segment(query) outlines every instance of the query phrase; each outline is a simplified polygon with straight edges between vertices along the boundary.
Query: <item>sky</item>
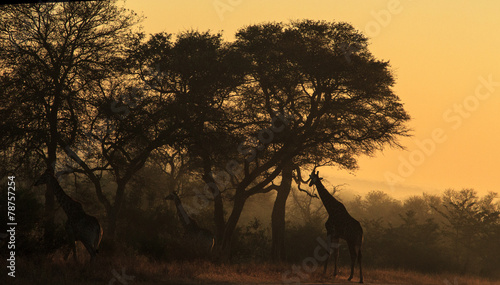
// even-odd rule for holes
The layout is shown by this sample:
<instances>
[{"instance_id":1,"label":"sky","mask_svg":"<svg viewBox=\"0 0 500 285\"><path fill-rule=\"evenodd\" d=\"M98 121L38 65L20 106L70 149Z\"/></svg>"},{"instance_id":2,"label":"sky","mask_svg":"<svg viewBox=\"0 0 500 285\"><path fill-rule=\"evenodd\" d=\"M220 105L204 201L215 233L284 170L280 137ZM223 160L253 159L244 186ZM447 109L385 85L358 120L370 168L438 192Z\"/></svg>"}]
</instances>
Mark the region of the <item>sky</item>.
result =
<instances>
[{"instance_id":1,"label":"sky","mask_svg":"<svg viewBox=\"0 0 500 285\"><path fill-rule=\"evenodd\" d=\"M373 190L381 190L396 198L404 198L425 193L438 195L447 189L474 188L480 195L500 191L498 164L500 160L500 17L500 1L420 0L302 0L182 0L156 1L127 0L124 6L147 18L141 23L146 33L168 32L173 34L191 29L203 31L222 32L225 40L232 41L237 30L248 25L272 21L283 21L306 19L348 22L369 37L369 48L376 58L389 61L396 78L394 89L412 118L408 125L412 130L411 137L400 139L405 150L387 148L371 157L359 157L359 169L350 172L332 167L321 167L320 174L330 186L343 184L342 191L362 195Z\"/></svg>"}]
</instances>

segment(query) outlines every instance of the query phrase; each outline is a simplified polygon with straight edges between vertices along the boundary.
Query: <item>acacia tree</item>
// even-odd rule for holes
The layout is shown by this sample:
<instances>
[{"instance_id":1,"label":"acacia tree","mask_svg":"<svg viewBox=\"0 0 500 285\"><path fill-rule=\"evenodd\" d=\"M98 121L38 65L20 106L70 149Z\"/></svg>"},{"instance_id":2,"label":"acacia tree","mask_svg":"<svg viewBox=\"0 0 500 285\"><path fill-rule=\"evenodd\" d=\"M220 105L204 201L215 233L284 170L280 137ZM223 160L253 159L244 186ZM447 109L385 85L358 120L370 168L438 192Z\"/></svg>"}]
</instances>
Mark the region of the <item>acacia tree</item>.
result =
<instances>
[{"instance_id":1,"label":"acacia tree","mask_svg":"<svg viewBox=\"0 0 500 285\"><path fill-rule=\"evenodd\" d=\"M243 107L258 113L262 117L273 118L277 112L289 112L293 115L284 131L269 144L275 153L269 161L277 172L294 159L312 157L316 163L335 165L349 169L356 169L356 157L363 154L370 155L388 145L398 146L397 137L407 135L408 131L405 125L409 118L398 98L391 89L394 79L388 62L378 60L367 50L367 39L348 24L304 20L288 24L272 23L250 26L238 31L235 45L252 63L250 74L252 81L251 87L254 92L248 92L242 97ZM279 233L273 238L274 258L281 259L285 256L278 248L284 248L284 228L285 206L289 191L289 186L279 189L273 213L273 227L278 227L272 234ZM256 165L252 168L258 171L264 164Z\"/></svg>"},{"instance_id":2,"label":"acacia tree","mask_svg":"<svg viewBox=\"0 0 500 285\"><path fill-rule=\"evenodd\" d=\"M115 1L110 1L73 2L1 6L0 11L0 57L2 93L2 129L6 132L1 141L1 151L11 151L12 155L19 158L18 165L23 165L34 160L44 164L46 168L53 171L61 151L60 142L63 141L68 145L76 144L85 127L79 119L90 109L88 95L99 89L99 83L115 73L132 28L139 20L135 14L117 6ZM45 197L45 242L53 241L54 194L48 185Z\"/></svg>"}]
</instances>

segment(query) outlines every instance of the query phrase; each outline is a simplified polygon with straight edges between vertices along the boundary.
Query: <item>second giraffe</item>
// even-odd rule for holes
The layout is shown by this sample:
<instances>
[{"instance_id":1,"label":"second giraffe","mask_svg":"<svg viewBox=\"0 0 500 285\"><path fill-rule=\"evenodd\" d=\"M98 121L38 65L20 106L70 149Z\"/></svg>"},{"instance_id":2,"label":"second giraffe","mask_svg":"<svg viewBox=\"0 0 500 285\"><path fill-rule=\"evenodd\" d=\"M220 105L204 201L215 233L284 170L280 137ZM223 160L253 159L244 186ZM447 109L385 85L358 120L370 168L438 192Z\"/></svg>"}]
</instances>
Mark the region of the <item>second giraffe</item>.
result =
<instances>
[{"instance_id":1,"label":"second giraffe","mask_svg":"<svg viewBox=\"0 0 500 285\"><path fill-rule=\"evenodd\" d=\"M185 230L184 234L186 238L190 239L196 244L198 244L205 253L211 253L213 249L214 245L214 236L211 231L208 230L199 226L195 220L188 214L184 208L180 199L176 192L174 191L164 198L167 200L173 200L176 206L177 212L180 220Z\"/></svg>"}]
</instances>

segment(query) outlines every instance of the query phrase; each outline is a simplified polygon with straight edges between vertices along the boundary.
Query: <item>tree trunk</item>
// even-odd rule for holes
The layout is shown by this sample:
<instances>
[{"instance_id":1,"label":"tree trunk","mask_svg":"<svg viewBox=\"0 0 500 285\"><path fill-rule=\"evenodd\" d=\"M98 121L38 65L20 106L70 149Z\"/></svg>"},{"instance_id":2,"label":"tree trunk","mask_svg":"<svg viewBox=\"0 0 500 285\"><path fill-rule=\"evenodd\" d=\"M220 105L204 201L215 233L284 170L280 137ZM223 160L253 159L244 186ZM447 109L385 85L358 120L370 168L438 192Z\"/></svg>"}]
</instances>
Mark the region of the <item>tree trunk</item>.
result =
<instances>
[{"instance_id":1,"label":"tree trunk","mask_svg":"<svg viewBox=\"0 0 500 285\"><path fill-rule=\"evenodd\" d=\"M107 241L114 241L115 239L116 227L117 223L117 219L116 206L111 208L111 209L112 210L107 212L107 228L105 234L103 233Z\"/></svg>"},{"instance_id":2,"label":"tree trunk","mask_svg":"<svg viewBox=\"0 0 500 285\"><path fill-rule=\"evenodd\" d=\"M125 194L126 181L119 181L116 190L115 200L112 207L110 212L109 210L107 214L108 216L108 222L107 227L108 225L106 236L109 241L115 241L117 225L118 221L119 213L123 203Z\"/></svg>"},{"instance_id":3,"label":"tree trunk","mask_svg":"<svg viewBox=\"0 0 500 285\"><path fill-rule=\"evenodd\" d=\"M203 179L206 184L206 188L207 186L209 191L212 193L214 201L214 221L216 228L215 232L215 236L216 248L220 246L220 244L223 239L224 232L225 228L224 211L222 197L220 190L216 184L214 179L210 173L210 167L207 167L204 174Z\"/></svg>"},{"instance_id":4,"label":"tree trunk","mask_svg":"<svg viewBox=\"0 0 500 285\"><path fill-rule=\"evenodd\" d=\"M229 261L231 253L231 247L232 237L238 221L240 217L245 203L247 198L245 195L236 195L234 201L233 208L231 214L228 219L225 227L222 240L219 244L219 246L217 249L217 255L221 261Z\"/></svg>"},{"instance_id":5,"label":"tree trunk","mask_svg":"<svg viewBox=\"0 0 500 285\"><path fill-rule=\"evenodd\" d=\"M224 212L222 197L221 193L217 190L214 194L214 219L216 227L216 234L215 232L216 242L219 240L222 240L224 232L225 227Z\"/></svg>"},{"instance_id":6,"label":"tree trunk","mask_svg":"<svg viewBox=\"0 0 500 285\"><path fill-rule=\"evenodd\" d=\"M277 194L273 208L272 215L272 238L271 257L274 262L280 262L284 261L286 257L285 250L285 224L286 202L289 195L291 189L293 169L293 165L291 162L284 165L282 172L282 178L280 186L278 189Z\"/></svg>"},{"instance_id":7,"label":"tree trunk","mask_svg":"<svg viewBox=\"0 0 500 285\"><path fill-rule=\"evenodd\" d=\"M213 196L214 202L214 222L216 227L215 232L215 257L217 260L220 256L224 237L224 233L226 225L225 220L224 213L224 209L222 197L220 190L212 174L212 162L209 155L204 152L201 155L203 162L203 168L204 172L203 176L203 180L206 184L206 186Z\"/></svg>"},{"instance_id":8,"label":"tree trunk","mask_svg":"<svg viewBox=\"0 0 500 285\"><path fill-rule=\"evenodd\" d=\"M55 197L54 192L49 183L46 187L45 197L44 220L44 234L43 238L45 245L49 248L54 248L55 226L54 220L55 216ZM48 119L50 127L49 132L50 136L50 140L47 144L47 155L46 166L54 175L57 158L57 140L58 136L57 123L57 118L58 100L57 95L51 111L48 115Z\"/></svg>"},{"instance_id":9,"label":"tree trunk","mask_svg":"<svg viewBox=\"0 0 500 285\"><path fill-rule=\"evenodd\" d=\"M43 236L43 240L46 248L50 249L54 249L55 231L55 225L54 221L55 213L55 197L54 192L49 183L46 184L45 199L44 212L43 229L44 229ZM53 165L55 165L55 150L49 157L47 165L47 169L51 169L53 172Z\"/></svg>"}]
</instances>

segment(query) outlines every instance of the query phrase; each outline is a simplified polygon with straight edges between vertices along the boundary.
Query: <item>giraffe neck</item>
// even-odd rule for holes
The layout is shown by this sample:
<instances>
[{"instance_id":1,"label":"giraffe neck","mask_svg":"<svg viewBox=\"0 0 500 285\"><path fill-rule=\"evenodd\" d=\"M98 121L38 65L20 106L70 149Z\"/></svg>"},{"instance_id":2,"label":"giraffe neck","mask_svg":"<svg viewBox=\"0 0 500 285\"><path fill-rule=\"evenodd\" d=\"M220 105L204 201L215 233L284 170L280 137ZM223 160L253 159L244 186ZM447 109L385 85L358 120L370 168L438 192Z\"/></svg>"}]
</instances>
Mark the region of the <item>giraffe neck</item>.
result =
<instances>
[{"instance_id":1,"label":"giraffe neck","mask_svg":"<svg viewBox=\"0 0 500 285\"><path fill-rule=\"evenodd\" d=\"M195 225L194 221L187 213L183 206L179 197L175 196L174 200L178 214L182 224L185 228L189 228L194 226Z\"/></svg>"},{"instance_id":2,"label":"giraffe neck","mask_svg":"<svg viewBox=\"0 0 500 285\"><path fill-rule=\"evenodd\" d=\"M69 219L76 217L84 213L82 206L80 203L74 200L66 194L55 177L52 176L50 180L50 185L52 188L58 202L61 206Z\"/></svg>"},{"instance_id":3,"label":"giraffe neck","mask_svg":"<svg viewBox=\"0 0 500 285\"><path fill-rule=\"evenodd\" d=\"M321 200L324 205L325 208L330 216L333 216L336 209L340 207L342 207L342 203L341 203L330 194L323 185L321 181L317 181L315 184Z\"/></svg>"}]
</instances>

